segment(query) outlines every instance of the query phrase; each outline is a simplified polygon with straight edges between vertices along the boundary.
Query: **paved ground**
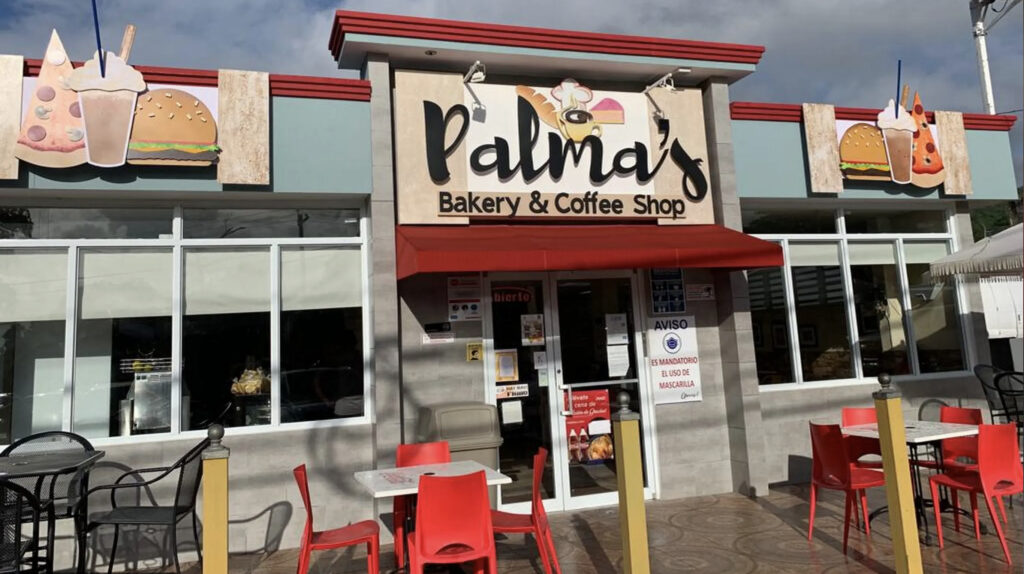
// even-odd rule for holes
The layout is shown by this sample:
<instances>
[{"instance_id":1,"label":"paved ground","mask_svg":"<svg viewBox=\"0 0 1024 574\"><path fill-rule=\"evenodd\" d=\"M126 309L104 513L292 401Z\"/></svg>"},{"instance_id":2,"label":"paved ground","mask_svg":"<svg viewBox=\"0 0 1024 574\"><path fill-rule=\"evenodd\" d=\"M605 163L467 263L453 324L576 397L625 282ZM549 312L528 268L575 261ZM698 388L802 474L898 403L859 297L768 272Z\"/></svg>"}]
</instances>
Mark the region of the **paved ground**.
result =
<instances>
[{"instance_id":1,"label":"paved ground","mask_svg":"<svg viewBox=\"0 0 1024 574\"><path fill-rule=\"evenodd\" d=\"M807 487L785 487L772 490L769 496L753 500L737 495L722 495L667 502L650 502L647 510L653 574L684 572L707 573L894 573L888 520L885 514L874 521L870 539L851 528L849 553L842 555L842 493L827 492L820 498L813 543L806 540L808 493ZM550 515L563 574L602 574L618 572L622 561L616 509L610 508ZM963 534L954 533L951 515L944 515L946 546L941 552L937 546L922 546L925 573L1020 573L1024 567L1023 527L1024 523L1024 499L1017 497L1009 516L1008 537L1015 566L1007 566L994 531L976 542L969 521L965 521ZM543 573L532 540L515 534L498 542L499 571L503 574ZM290 574L296 571L296 550L286 550L267 556L232 557L231 574ZM365 562L350 551L314 553L312 574L365 572ZM871 509L884 504L884 494L878 489L868 498ZM382 554L382 572L391 569L390 546ZM982 523L991 526L991 520L983 510ZM191 568L190 574L198 574L198 568Z\"/></svg>"}]
</instances>

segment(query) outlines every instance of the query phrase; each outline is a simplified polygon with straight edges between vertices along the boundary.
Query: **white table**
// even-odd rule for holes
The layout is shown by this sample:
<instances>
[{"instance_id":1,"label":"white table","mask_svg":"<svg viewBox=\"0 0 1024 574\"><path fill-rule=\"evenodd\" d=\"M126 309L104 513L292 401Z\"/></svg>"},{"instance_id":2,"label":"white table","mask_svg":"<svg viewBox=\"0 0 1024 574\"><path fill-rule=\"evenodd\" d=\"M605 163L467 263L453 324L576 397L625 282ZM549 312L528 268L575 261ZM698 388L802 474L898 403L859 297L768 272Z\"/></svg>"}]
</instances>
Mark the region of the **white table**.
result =
<instances>
[{"instance_id":1,"label":"white table","mask_svg":"<svg viewBox=\"0 0 1024 574\"><path fill-rule=\"evenodd\" d=\"M369 491L375 499L417 494L419 479L422 475L445 476L459 476L481 471L485 471L487 486L494 486L512 483L511 478L495 470L474 461L457 461L455 462L363 471L354 473L355 480Z\"/></svg>"},{"instance_id":2,"label":"white table","mask_svg":"<svg viewBox=\"0 0 1024 574\"><path fill-rule=\"evenodd\" d=\"M911 461L915 503L919 522L923 525L926 545L932 544L928 525L923 486L917 468L919 460L918 447L925 444L936 444L936 459L941 473L942 467L941 440L978 435L978 427L974 425L917 420L919 421L905 421L905 442L910 447L909 456ZM874 439L879 439L878 424L867 424L842 427L842 431L845 435ZM872 518L886 509L881 508L872 513ZM970 517L972 516L961 509L962 513ZM947 509L946 504L942 504L943 511ZM936 501L929 501L933 504L941 504Z\"/></svg>"}]
</instances>

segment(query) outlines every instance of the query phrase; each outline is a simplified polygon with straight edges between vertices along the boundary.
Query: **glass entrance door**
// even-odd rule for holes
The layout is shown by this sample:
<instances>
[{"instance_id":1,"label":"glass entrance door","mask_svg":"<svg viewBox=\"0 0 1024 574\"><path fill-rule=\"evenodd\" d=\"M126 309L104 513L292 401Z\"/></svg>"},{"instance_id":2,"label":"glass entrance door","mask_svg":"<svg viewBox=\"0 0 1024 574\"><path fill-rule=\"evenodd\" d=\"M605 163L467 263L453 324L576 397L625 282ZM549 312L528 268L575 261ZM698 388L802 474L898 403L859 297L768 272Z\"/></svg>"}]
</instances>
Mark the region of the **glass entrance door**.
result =
<instances>
[{"instance_id":1,"label":"glass entrance door","mask_svg":"<svg viewBox=\"0 0 1024 574\"><path fill-rule=\"evenodd\" d=\"M610 416L622 391L629 394L632 409L641 413L641 434L645 481L647 485L649 464L643 360L638 335L641 329L633 273L568 273L500 275L489 277L488 382L493 386L490 395L498 407L504 441L500 451L500 470L513 478L513 484L501 487L501 506L527 512L531 485L532 456L540 446L550 451L542 482L542 494L550 511L615 503L618 497Z\"/></svg>"}]
</instances>

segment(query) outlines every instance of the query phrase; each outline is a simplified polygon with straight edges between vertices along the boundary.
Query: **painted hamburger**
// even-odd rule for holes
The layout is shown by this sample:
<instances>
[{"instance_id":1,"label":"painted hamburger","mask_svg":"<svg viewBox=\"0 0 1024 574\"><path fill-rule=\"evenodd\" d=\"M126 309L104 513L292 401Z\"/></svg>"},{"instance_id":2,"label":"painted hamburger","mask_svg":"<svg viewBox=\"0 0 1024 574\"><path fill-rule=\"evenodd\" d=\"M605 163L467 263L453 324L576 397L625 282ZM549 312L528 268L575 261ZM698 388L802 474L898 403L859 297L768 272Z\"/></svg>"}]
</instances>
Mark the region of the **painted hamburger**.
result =
<instances>
[{"instance_id":1,"label":"painted hamburger","mask_svg":"<svg viewBox=\"0 0 1024 574\"><path fill-rule=\"evenodd\" d=\"M842 138L839 145L840 168L845 178L855 180L868 180L891 181L890 167L885 144L881 131L876 127L867 123L857 123L848 128Z\"/></svg>"},{"instance_id":2,"label":"painted hamburger","mask_svg":"<svg viewBox=\"0 0 1024 574\"><path fill-rule=\"evenodd\" d=\"M216 123L210 111L204 103L189 93L174 89L154 89L138 97L126 162L135 165L178 165L207 166L217 161L218 153Z\"/></svg>"}]
</instances>

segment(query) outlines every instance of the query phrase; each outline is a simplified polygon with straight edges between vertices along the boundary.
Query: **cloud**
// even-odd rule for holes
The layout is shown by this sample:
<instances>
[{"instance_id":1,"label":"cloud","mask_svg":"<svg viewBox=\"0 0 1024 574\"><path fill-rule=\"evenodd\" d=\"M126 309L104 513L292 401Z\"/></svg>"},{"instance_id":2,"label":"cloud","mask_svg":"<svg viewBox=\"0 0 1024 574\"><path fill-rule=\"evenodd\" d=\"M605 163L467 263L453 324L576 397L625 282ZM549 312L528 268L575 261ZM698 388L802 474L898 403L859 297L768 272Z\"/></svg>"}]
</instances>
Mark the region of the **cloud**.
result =
<instances>
[{"instance_id":1,"label":"cloud","mask_svg":"<svg viewBox=\"0 0 1024 574\"><path fill-rule=\"evenodd\" d=\"M132 22L139 27L132 62L175 67L256 69L284 73L350 77L353 72L337 70L326 47L335 8L534 26L765 45L767 51L756 73L732 86L733 100L792 102L815 101L862 107L878 107L896 94L896 59L903 59L904 81L920 92L926 107L980 113L983 109L967 0L933 0L928 2L779 0L769 3L752 0L682 3L677 0L647 0L628 2L521 0L517 2L467 2L460 0L352 0L338 4L312 0L179 0L171 3L130 0L99 0L106 45L117 46L124 23ZM58 0L16 0L0 10L0 53L17 53L39 58L52 27L57 27L72 57L85 60L95 49L89 3ZM1013 9L987 36L997 111L1024 108L1024 5ZM1022 119L1018 121L1010 135L1017 181L1022 181Z\"/></svg>"}]
</instances>

